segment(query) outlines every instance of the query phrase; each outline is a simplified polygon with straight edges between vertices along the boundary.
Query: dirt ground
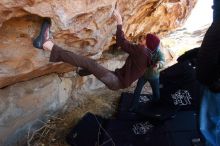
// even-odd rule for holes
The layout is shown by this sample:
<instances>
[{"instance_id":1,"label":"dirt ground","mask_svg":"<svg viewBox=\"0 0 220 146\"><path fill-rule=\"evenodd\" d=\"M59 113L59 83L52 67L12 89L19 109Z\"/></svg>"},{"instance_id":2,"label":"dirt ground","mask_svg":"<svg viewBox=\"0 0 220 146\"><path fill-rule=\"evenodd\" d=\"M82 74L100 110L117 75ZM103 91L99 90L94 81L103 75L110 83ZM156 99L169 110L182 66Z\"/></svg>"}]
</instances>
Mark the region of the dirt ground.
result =
<instances>
[{"instance_id":1,"label":"dirt ground","mask_svg":"<svg viewBox=\"0 0 220 146\"><path fill-rule=\"evenodd\" d=\"M93 114L99 115L106 118L110 118L113 117L117 110L120 97L121 93L124 92L133 92L136 84L135 82L130 88L123 90L116 91L112 91L106 88L102 88L91 92L89 93L82 93L78 96L86 96L86 101L76 107L72 107L74 101L70 98L65 107L66 107L65 112L59 113L59 114L55 116L51 116L51 118L46 122L45 122L44 126L37 130L27 142L27 146L70 146L65 142L65 137L72 127L77 124L78 121L88 112L95 113ZM149 84L146 84L142 92L143 93L147 93L151 92L150 89Z\"/></svg>"}]
</instances>

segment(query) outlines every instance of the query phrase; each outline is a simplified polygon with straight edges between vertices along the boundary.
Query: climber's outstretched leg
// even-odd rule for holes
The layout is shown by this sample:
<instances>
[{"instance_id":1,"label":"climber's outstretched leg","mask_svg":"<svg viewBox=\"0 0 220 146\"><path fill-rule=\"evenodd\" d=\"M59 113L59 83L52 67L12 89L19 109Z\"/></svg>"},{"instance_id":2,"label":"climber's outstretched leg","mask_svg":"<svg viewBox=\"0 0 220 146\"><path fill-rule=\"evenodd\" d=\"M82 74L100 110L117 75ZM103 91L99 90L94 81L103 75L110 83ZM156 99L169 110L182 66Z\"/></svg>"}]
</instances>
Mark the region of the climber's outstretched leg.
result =
<instances>
[{"instance_id":1,"label":"climber's outstretched leg","mask_svg":"<svg viewBox=\"0 0 220 146\"><path fill-rule=\"evenodd\" d=\"M45 50L51 51L50 60L52 62L57 62L61 61L67 63L68 63L74 66L79 67L86 69L90 72L106 85L109 89L113 90L117 90L121 88L122 88L122 86L121 82L115 74L109 70L100 65L94 60L74 53L63 49L60 47L56 45L50 40L47 39L49 39L48 35L49 37L50 20L49 22L47 18L43 23L41 29L41 30L38 36L34 41L33 45L37 48L42 48Z\"/></svg>"},{"instance_id":2,"label":"climber's outstretched leg","mask_svg":"<svg viewBox=\"0 0 220 146\"><path fill-rule=\"evenodd\" d=\"M86 69L90 72L106 85L109 89L116 90L121 88L121 83L117 76L112 72L100 65L94 60L91 59L80 55L78 55L72 52L65 50L60 47L56 45L50 45L54 42L48 41L44 43L43 47L48 50L51 50L50 61L53 62L58 62L60 61L68 63L74 66L80 67ZM52 46L52 49L51 47Z\"/></svg>"}]
</instances>

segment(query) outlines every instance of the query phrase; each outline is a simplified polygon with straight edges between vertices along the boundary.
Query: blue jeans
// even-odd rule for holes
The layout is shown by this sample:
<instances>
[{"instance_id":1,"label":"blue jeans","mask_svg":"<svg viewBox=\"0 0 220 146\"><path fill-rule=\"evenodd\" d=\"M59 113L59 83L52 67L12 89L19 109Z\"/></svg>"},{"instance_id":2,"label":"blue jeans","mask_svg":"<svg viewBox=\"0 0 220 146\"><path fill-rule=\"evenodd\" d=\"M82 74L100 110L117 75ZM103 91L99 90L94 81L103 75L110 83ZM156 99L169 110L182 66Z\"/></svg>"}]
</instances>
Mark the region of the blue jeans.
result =
<instances>
[{"instance_id":1,"label":"blue jeans","mask_svg":"<svg viewBox=\"0 0 220 146\"><path fill-rule=\"evenodd\" d=\"M132 106L132 109L137 108L137 106L139 102L139 98L142 90L146 82L149 81L150 84L152 89L153 95L152 101L158 101L160 97L159 82L159 78L147 79L146 79L143 77L139 78L139 79L137 83L137 85L134 91Z\"/></svg>"},{"instance_id":2,"label":"blue jeans","mask_svg":"<svg viewBox=\"0 0 220 146\"><path fill-rule=\"evenodd\" d=\"M220 93L214 93L210 91L207 87L202 87L204 88L203 91L202 99L200 111L200 128L201 132L205 138L207 143L207 146L220 146Z\"/></svg>"}]
</instances>

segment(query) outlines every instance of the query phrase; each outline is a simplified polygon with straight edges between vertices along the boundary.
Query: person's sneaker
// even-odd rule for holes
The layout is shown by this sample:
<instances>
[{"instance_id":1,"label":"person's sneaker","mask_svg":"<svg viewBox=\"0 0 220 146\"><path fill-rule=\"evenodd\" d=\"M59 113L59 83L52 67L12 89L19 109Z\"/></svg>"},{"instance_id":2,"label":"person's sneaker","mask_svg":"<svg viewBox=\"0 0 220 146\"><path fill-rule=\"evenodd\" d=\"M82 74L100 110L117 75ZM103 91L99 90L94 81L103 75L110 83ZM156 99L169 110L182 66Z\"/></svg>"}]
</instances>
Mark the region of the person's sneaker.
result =
<instances>
[{"instance_id":1,"label":"person's sneaker","mask_svg":"<svg viewBox=\"0 0 220 146\"><path fill-rule=\"evenodd\" d=\"M86 69L82 68L78 68L77 71L76 71L79 76L87 76L93 74L91 72Z\"/></svg>"},{"instance_id":2,"label":"person's sneaker","mask_svg":"<svg viewBox=\"0 0 220 146\"><path fill-rule=\"evenodd\" d=\"M33 42L33 46L39 49L43 49L43 44L45 41L49 39L50 33L49 35L50 31L51 22L50 18L45 18L41 26L41 29L39 35L35 38Z\"/></svg>"}]
</instances>

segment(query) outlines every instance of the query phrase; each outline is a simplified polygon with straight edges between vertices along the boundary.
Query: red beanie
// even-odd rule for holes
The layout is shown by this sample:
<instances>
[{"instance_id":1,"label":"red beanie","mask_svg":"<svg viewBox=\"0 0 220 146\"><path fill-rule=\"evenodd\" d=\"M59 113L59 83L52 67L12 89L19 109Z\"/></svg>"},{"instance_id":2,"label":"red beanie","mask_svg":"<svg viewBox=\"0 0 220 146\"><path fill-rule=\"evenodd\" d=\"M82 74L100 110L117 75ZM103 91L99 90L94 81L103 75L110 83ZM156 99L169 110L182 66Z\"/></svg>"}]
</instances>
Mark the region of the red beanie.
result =
<instances>
[{"instance_id":1,"label":"red beanie","mask_svg":"<svg viewBox=\"0 0 220 146\"><path fill-rule=\"evenodd\" d=\"M150 49L153 53L156 49L157 51L158 45L159 47L160 40L157 36L149 33L149 34L146 35L146 42L148 49Z\"/></svg>"}]
</instances>

